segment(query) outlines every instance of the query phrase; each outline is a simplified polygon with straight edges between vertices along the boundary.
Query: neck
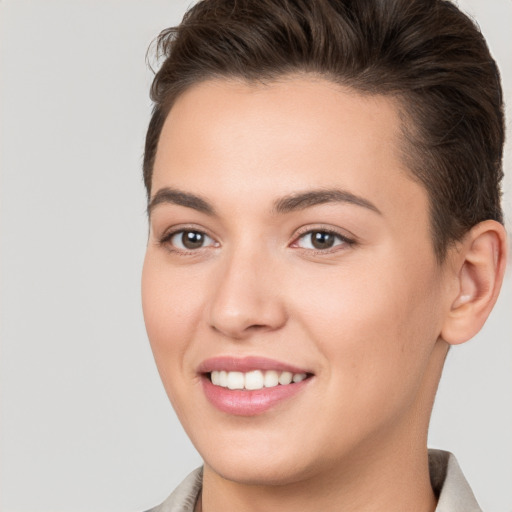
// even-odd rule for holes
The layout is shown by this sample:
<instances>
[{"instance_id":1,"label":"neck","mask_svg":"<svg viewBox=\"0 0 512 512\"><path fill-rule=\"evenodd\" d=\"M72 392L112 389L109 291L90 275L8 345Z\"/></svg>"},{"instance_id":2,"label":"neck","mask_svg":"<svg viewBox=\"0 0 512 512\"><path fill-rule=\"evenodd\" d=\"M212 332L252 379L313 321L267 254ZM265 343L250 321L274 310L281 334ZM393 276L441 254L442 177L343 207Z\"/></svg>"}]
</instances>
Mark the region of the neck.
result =
<instances>
[{"instance_id":1,"label":"neck","mask_svg":"<svg viewBox=\"0 0 512 512\"><path fill-rule=\"evenodd\" d=\"M235 510L246 512L294 512L298 510L321 510L325 512L380 512L384 510L426 512L433 512L436 507L436 500L430 484L427 452L425 448L424 453L419 453L405 460L398 457L376 457L365 465L359 461L344 468L334 468L322 475L285 485L274 486L254 485L246 485L223 479L205 465L203 496L202 494L203 512L216 512L224 510Z\"/></svg>"}]
</instances>

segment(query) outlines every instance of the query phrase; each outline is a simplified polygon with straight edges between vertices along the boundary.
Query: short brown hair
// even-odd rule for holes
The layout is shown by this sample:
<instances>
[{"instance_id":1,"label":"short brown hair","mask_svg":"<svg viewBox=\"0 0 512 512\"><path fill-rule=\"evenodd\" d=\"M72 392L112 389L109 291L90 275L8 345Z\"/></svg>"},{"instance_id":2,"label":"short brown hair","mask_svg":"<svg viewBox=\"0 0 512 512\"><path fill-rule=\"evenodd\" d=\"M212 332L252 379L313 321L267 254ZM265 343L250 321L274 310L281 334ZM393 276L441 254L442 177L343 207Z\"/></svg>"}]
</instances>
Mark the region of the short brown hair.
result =
<instances>
[{"instance_id":1,"label":"short brown hair","mask_svg":"<svg viewBox=\"0 0 512 512\"><path fill-rule=\"evenodd\" d=\"M402 107L404 143L402 147L405 161L414 178L423 184L429 196L432 235L435 254L442 261L449 243L461 239L472 226L486 219L493 219L503 223L501 204L502 157L504 140L504 121L502 95L499 72L482 35L474 23L447 0L202 0L189 10L180 25L163 31L157 39L157 55L165 59L153 81L151 92L154 107L146 138L143 168L145 185L149 196L151 192L152 171L160 133L168 113L176 98L191 85L213 78L234 78L252 82L264 82L295 73L312 73L364 93L394 96Z\"/></svg>"}]
</instances>

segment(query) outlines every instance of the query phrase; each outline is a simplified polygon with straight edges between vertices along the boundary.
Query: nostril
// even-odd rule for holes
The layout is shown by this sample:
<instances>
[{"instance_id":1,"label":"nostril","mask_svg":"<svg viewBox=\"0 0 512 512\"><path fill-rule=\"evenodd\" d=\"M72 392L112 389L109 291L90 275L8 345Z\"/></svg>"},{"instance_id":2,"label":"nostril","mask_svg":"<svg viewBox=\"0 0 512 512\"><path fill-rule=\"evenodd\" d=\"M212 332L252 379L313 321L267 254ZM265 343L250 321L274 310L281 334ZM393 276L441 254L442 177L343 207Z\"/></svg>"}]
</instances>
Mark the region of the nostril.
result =
<instances>
[{"instance_id":1,"label":"nostril","mask_svg":"<svg viewBox=\"0 0 512 512\"><path fill-rule=\"evenodd\" d=\"M251 325L246 328L249 330L258 330L269 329L269 326L268 326L261 324L254 324L256 325Z\"/></svg>"}]
</instances>

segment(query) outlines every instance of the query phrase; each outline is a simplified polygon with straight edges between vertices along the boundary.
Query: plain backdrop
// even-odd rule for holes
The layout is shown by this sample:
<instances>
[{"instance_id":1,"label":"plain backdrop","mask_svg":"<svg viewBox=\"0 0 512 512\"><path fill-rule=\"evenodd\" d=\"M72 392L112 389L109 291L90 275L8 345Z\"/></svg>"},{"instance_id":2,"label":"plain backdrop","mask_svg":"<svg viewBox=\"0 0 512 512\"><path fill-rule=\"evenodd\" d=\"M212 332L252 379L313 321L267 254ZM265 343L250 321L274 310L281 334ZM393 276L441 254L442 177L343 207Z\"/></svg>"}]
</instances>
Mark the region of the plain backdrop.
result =
<instances>
[{"instance_id":1,"label":"plain backdrop","mask_svg":"<svg viewBox=\"0 0 512 512\"><path fill-rule=\"evenodd\" d=\"M160 30L178 23L190 2L173 0L0 0L1 272L1 512L142 511L162 501L200 460L178 423L161 386L146 337L140 305L140 274L146 239L145 199L140 170L144 135L150 112L148 90L152 76L144 61L147 47ZM512 286L509 272L501 297L486 327L473 341L451 350L431 421L430 446L453 450L486 512L512 512ZM459 5L476 18L502 71L506 99L512 103L512 0L466 0ZM509 142L506 162L505 205L508 222L512 222L511 151ZM509 133L512 110L507 107Z\"/></svg>"}]
</instances>

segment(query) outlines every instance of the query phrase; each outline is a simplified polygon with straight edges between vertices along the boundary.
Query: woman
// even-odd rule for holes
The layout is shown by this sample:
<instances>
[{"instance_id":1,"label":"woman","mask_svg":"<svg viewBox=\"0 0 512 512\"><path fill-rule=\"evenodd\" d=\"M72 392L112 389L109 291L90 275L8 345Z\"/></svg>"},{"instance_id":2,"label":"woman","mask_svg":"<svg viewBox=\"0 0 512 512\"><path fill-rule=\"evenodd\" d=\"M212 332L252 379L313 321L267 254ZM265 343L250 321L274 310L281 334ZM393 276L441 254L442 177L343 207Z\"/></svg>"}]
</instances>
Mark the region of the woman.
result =
<instances>
[{"instance_id":1,"label":"woman","mask_svg":"<svg viewBox=\"0 0 512 512\"><path fill-rule=\"evenodd\" d=\"M204 460L204 468L195 472L155 511L280 510L360 510L470 511L480 509L453 456L426 450L427 431L434 397L449 346L465 342L481 329L498 296L505 268L506 244L500 201L503 119L499 75L482 37L471 21L450 3L438 1L244 0L207 0L192 7L179 27L162 33L158 49L164 60L151 89L155 107L147 134L144 164L150 231L143 275L143 308L149 338L162 382L185 430Z\"/></svg>"}]
</instances>

